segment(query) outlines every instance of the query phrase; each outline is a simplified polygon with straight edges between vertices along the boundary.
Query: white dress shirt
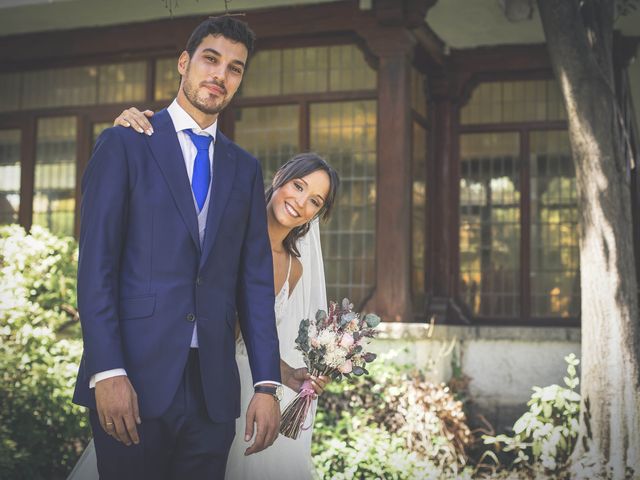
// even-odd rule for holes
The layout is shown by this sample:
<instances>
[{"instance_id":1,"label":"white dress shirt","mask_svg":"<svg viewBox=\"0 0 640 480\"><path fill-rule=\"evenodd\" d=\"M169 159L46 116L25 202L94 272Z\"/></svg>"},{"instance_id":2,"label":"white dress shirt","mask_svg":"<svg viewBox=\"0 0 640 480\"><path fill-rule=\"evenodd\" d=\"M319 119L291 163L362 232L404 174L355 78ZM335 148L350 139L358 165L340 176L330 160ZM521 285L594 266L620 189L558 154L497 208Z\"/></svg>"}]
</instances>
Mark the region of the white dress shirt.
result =
<instances>
[{"instance_id":1,"label":"white dress shirt","mask_svg":"<svg viewBox=\"0 0 640 480\"><path fill-rule=\"evenodd\" d=\"M191 116L178 104L177 99L174 100L167 109L173 123L182 153L190 185L192 181L193 171L197 150L189 135L183 131L191 128L198 135L209 135L214 138L209 147L209 152L210 172L213 172L214 147L217 130L217 121L203 130ZM127 376L125 369L118 368L94 374L90 380L90 388L94 388L96 382L116 376ZM197 320L195 321L192 335L191 344L191 348L198 348L197 325ZM208 208L208 202L211 195L211 183L210 185L208 197L202 210ZM264 381L255 384L276 384L278 382ZM199 238L203 238L204 232L199 230ZM197 211L197 203L194 196L194 207Z\"/></svg>"}]
</instances>

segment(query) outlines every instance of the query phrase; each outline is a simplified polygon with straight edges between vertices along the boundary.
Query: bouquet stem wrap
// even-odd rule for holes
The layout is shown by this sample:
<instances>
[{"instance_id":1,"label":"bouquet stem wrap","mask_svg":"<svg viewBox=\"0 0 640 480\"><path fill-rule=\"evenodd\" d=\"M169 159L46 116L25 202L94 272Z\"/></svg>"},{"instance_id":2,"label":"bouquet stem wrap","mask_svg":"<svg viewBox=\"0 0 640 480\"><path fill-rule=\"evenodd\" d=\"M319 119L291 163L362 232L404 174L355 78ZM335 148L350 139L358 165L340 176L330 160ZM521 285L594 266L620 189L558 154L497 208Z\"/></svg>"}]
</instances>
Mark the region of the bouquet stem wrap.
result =
<instances>
[{"instance_id":1,"label":"bouquet stem wrap","mask_svg":"<svg viewBox=\"0 0 640 480\"><path fill-rule=\"evenodd\" d=\"M281 416L280 433L285 436L292 439L298 439L301 431L309 429L313 423L313 418L309 425L305 427L304 424L308 416L312 406L315 395L311 380L305 380L298 394L285 408ZM318 372L314 371L313 375L317 375Z\"/></svg>"}]
</instances>

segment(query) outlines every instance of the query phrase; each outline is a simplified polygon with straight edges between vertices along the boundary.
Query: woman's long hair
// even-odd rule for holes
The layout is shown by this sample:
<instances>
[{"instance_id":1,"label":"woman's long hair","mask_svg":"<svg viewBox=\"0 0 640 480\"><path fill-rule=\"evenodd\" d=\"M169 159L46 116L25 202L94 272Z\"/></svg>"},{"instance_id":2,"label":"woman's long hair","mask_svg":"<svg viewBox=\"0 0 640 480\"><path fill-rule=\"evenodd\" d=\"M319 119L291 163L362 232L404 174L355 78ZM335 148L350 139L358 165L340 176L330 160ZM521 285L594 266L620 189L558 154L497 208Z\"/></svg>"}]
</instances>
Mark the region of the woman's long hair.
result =
<instances>
[{"instance_id":1,"label":"woman's long hair","mask_svg":"<svg viewBox=\"0 0 640 480\"><path fill-rule=\"evenodd\" d=\"M274 177L271 186L265 191L265 197L267 204L271 199L274 191L293 179L301 178L318 170L322 170L326 172L329 177L330 183L329 191L323 205L314 218L320 217L323 221L329 218L333 208L338 187L340 181L337 173L324 159L315 153L302 153L293 157L279 168ZM293 228L285 238L283 242L283 246L288 253L297 257L301 257L296 245L297 240L306 234L310 227L310 222Z\"/></svg>"}]
</instances>

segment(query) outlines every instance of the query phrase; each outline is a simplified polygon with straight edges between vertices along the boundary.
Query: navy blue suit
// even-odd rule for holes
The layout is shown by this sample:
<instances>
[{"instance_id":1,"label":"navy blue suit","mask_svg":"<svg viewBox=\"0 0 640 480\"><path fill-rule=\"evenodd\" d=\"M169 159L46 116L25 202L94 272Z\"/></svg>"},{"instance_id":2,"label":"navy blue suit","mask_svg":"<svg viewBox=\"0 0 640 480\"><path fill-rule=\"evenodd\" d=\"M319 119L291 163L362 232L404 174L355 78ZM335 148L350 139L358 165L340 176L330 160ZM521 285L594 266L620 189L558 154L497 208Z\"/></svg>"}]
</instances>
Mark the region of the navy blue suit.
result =
<instances>
[{"instance_id":1,"label":"navy blue suit","mask_svg":"<svg viewBox=\"0 0 640 480\"><path fill-rule=\"evenodd\" d=\"M250 359L254 382L280 380L278 343L274 315L273 266L267 230L262 173L257 160L218 132L214 152L211 194L205 237L202 248L199 241L196 211L182 153L170 115L164 109L150 118L155 132L151 138L120 126L105 130L98 140L82 181L81 231L78 276L78 302L83 334L84 350L73 401L95 410L94 390L89 388L89 380L95 373L123 367L137 393L142 419L158 418L168 410L182 382L188 358L194 323L197 318L201 388L208 417L214 422L230 422L240 415L240 386L235 357L234 329L237 312Z\"/></svg>"}]
</instances>

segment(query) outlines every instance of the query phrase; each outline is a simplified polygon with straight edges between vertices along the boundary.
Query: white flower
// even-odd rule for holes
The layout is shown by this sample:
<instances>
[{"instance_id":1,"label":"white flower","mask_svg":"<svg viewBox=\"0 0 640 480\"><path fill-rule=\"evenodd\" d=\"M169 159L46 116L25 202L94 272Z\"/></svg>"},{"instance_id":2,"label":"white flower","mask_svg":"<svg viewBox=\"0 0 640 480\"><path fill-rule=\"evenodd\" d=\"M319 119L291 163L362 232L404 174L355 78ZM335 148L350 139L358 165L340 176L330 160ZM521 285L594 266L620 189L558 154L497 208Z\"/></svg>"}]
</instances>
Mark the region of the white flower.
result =
<instances>
[{"instance_id":1,"label":"white flower","mask_svg":"<svg viewBox=\"0 0 640 480\"><path fill-rule=\"evenodd\" d=\"M311 340L315 339L318 335L318 331L316 326L314 322L310 323L308 331L308 336L310 340Z\"/></svg>"},{"instance_id":2,"label":"white flower","mask_svg":"<svg viewBox=\"0 0 640 480\"><path fill-rule=\"evenodd\" d=\"M335 332L326 328L325 330L321 331L317 337L318 342L320 346L324 346L328 347L337 343L337 338Z\"/></svg>"},{"instance_id":3,"label":"white flower","mask_svg":"<svg viewBox=\"0 0 640 480\"><path fill-rule=\"evenodd\" d=\"M324 363L328 366L333 368L337 368L343 365L346 361L347 351L344 349L339 347L335 344L328 345L324 360Z\"/></svg>"}]
</instances>

